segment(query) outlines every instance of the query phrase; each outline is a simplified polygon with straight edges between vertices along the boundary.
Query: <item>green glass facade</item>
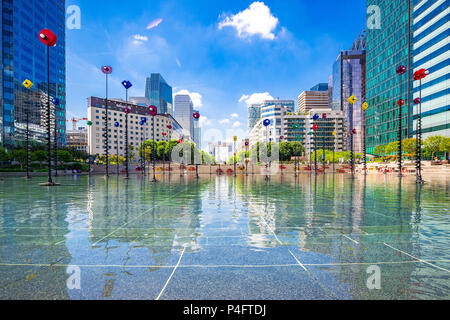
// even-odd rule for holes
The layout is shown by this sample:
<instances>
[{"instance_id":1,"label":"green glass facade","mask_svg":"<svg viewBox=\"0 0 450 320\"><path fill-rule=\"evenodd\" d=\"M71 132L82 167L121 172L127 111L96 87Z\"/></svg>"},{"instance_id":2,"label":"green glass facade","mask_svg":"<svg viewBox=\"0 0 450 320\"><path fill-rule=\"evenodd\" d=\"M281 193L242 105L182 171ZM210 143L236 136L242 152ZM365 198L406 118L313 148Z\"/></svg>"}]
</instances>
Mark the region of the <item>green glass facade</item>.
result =
<instances>
[{"instance_id":1,"label":"green glass facade","mask_svg":"<svg viewBox=\"0 0 450 320\"><path fill-rule=\"evenodd\" d=\"M366 114L367 136L367 152L373 154L376 146L385 145L398 140L399 109L397 102L400 98L406 101L402 112L402 139L408 138L412 132L412 101L411 97L412 81L407 80L412 78L412 52L410 34L412 22L412 0L367 0L368 13L367 44L367 100L369 107ZM380 29L370 26L370 21L375 18L375 14L371 15L372 6L377 6L380 10ZM406 66L409 71L401 76L396 73L396 68L401 65Z\"/></svg>"}]
</instances>

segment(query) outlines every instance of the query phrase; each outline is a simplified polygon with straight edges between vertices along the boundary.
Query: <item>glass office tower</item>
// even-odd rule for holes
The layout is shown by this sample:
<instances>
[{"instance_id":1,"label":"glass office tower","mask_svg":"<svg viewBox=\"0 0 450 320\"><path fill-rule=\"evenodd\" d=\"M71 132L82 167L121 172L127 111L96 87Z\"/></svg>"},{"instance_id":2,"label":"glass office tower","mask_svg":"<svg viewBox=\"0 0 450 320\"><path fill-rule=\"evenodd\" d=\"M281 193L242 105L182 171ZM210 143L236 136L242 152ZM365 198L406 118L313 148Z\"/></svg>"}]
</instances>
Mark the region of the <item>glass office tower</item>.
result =
<instances>
[{"instance_id":1,"label":"glass office tower","mask_svg":"<svg viewBox=\"0 0 450 320\"><path fill-rule=\"evenodd\" d=\"M250 133L251 131L259 120L261 119L261 104L253 104L249 106L248 107L248 132Z\"/></svg>"},{"instance_id":2,"label":"glass office tower","mask_svg":"<svg viewBox=\"0 0 450 320\"><path fill-rule=\"evenodd\" d=\"M1 0L1 47L0 56L1 60L0 85L0 141L2 146L9 148L25 140L26 112L28 111L32 139L44 141L46 136L44 115L46 111L47 93L47 67L46 46L39 41L39 32L45 28L52 30L58 37L56 47L50 47L50 98L59 97L60 105L56 107L51 105L52 138L55 121L57 125L59 145L65 145L66 135L65 62L65 0ZM31 89L25 88L22 84L26 78L35 84Z\"/></svg>"},{"instance_id":3,"label":"glass office tower","mask_svg":"<svg viewBox=\"0 0 450 320\"><path fill-rule=\"evenodd\" d=\"M423 68L429 70L430 74L422 81L422 128L423 138L434 135L450 136L450 91L449 87L450 71L450 1L442 0L424 0L420 1L415 1L414 14L414 69L415 71ZM414 81L414 97L419 97L420 93L420 81ZM417 124L418 107L414 105L414 113L413 117L414 123L413 129L415 135Z\"/></svg>"},{"instance_id":4,"label":"glass office tower","mask_svg":"<svg viewBox=\"0 0 450 320\"><path fill-rule=\"evenodd\" d=\"M345 122L346 132L350 132L351 121L356 131L353 141L353 149L355 153L363 153L363 131L364 129L362 105L366 100L366 50L365 31L363 31L354 42L349 51L342 51L333 65L332 84L332 95L331 108L335 111L343 111L345 116ZM353 95L359 99L353 106L347 101ZM347 139L346 150L351 150L351 139Z\"/></svg>"},{"instance_id":5,"label":"glass office tower","mask_svg":"<svg viewBox=\"0 0 450 320\"><path fill-rule=\"evenodd\" d=\"M156 106L158 109L158 113L163 114L168 114L173 115L173 105L172 88L164 79L159 72L155 74L151 74L151 77L146 79L146 88L145 97L149 100L151 104Z\"/></svg>"},{"instance_id":6,"label":"glass office tower","mask_svg":"<svg viewBox=\"0 0 450 320\"><path fill-rule=\"evenodd\" d=\"M398 135L399 108L396 103L400 99L404 100L402 123L403 125L402 138L408 138L412 132L412 80L412 52L412 39L411 35L412 27L412 12L413 0L367 0L367 6L372 10L373 6L380 8L380 28L376 25L368 25L367 32L367 44L366 48L367 58L367 81L366 92L369 108L366 113L367 137L367 153L373 153L376 146L389 144L390 142L397 141ZM400 65L405 65L409 71L401 76L396 74L396 67Z\"/></svg>"}]
</instances>

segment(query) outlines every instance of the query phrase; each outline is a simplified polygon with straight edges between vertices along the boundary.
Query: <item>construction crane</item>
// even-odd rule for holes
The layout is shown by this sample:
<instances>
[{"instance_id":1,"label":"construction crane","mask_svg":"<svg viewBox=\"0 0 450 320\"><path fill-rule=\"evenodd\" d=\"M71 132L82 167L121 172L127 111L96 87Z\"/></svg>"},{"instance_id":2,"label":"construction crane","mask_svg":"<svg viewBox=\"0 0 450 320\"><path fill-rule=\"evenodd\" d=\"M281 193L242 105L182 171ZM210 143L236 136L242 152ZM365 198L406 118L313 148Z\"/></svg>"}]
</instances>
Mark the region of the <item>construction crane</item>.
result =
<instances>
[{"instance_id":1,"label":"construction crane","mask_svg":"<svg viewBox=\"0 0 450 320\"><path fill-rule=\"evenodd\" d=\"M77 129L77 123L80 121L86 121L89 119L87 118L73 118L70 120L66 120L66 122L72 122L73 130L74 131L78 130Z\"/></svg>"}]
</instances>

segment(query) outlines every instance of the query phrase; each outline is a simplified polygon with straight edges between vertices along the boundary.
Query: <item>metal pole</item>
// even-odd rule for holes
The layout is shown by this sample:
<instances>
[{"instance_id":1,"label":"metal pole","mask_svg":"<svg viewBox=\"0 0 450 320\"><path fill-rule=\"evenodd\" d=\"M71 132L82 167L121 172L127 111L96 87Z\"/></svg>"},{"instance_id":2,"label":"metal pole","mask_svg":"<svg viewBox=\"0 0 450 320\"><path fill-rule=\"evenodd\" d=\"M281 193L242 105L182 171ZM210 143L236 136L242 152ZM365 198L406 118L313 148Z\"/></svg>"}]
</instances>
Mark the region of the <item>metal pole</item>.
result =
<instances>
[{"instance_id":1,"label":"metal pole","mask_svg":"<svg viewBox=\"0 0 450 320\"><path fill-rule=\"evenodd\" d=\"M237 158L236 145L236 141L234 141L234 155L233 159L234 165L234 175L236 178L237 174L236 172L237 168Z\"/></svg>"},{"instance_id":2,"label":"metal pole","mask_svg":"<svg viewBox=\"0 0 450 320\"><path fill-rule=\"evenodd\" d=\"M402 117L403 105L400 104L399 109L399 115L398 134L398 168L399 172L397 176L402 177Z\"/></svg>"},{"instance_id":3,"label":"metal pole","mask_svg":"<svg viewBox=\"0 0 450 320\"><path fill-rule=\"evenodd\" d=\"M29 166L29 116L28 105L27 103L26 118L26 178L29 179L30 179Z\"/></svg>"},{"instance_id":4,"label":"metal pole","mask_svg":"<svg viewBox=\"0 0 450 320\"><path fill-rule=\"evenodd\" d=\"M354 131L353 114L353 104L350 104L349 109L350 107L350 149L351 171L352 175L354 174L355 168L354 149L354 136L353 129Z\"/></svg>"},{"instance_id":5,"label":"metal pole","mask_svg":"<svg viewBox=\"0 0 450 320\"><path fill-rule=\"evenodd\" d=\"M53 183L51 175L51 137L50 118L50 84L49 86L50 79L50 75L49 50L49 46L47 46L47 146L48 168L48 184L53 184Z\"/></svg>"},{"instance_id":6,"label":"metal pole","mask_svg":"<svg viewBox=\"0 0 450 320\"><path fill-rule=\"evenodd\" d=\"M126 179L130 178L129 177L129 155L128 136L128 115L130 110L128 104L128 89L126 89L126 103L125 122L125 161Z\"/></svg>"},{"instance_id":7,"label":"metal pole","mask_svg":"<svg viewBox=\"0 0 450 320\"><path fill-rule=\"evenodd\" d=\"M363 110L363 150L364 154L363 157L364 173L366 176L367 172L367 154L366 135L366 110Z\"/></svg>"},{"instance_id":8,"label":"metal pole","mask_svg":"<svg viewBox=\"0 0 450 320\"><path fill-rule=\"evenodd\" d=\"M155 133L155 125L154 120L155 116L152 116L153 138L153 146L152 150L153 156L153 182L156 182L155 172L156 166L156 150Z\"/></svg>"},{"instance_id":9,"label":"metal pole","mask_svg":"<svg viewBox=\"0 0 450 320\"><path fill-rule=\"evenodd\" d=\"M324 171L323 173L325 174L325 169L326 171L325 164L326 157L325 152L325 135L324 133L323 140L323 152L322 156L323 164L323 171Z\"/></svg>"},{"instance_id":10,"label":"metal pole","mask_svg":"<svg viewBox=\"0 0 450 320\"><path fill-rule=\"evenodd\" d=\"M105 127L104 125L105 130L104 134L105 138L105 146L106 164L106 177L109 177L109 143L108 124L108 78L108 74L106 74L106 90L105 109Z\"/></svg>"},{"instance_id":11,"label":"metal pole","mask_svg":"<svg viewBox=\"0 0 450 320\"><path fill-rule=\"evenodd\" d=\"M422 184L425 182L422 178L422 168L421 164L422 152L422 119L421 115L422 95L422 80L420 79L419 91L419 95L420 99L418 116L417 129L416 150L416 183L418 184Z\"/></svg>"},{"instance_id":12,"label":"metal pole","mask_svg":"<svg viewBox=\"0 0 450 320\"><path fill-rule=\"evenodd\" d=\"M54 108L55 106L54 117L54 122L55 120L54 127L54 149L55 167L55 175L57 178L58 174L58 148L57 143L58 145L57 138L57 118L56 120L57 112L57 106L55 103Z\"/></svg>"},{"instance_id":13,"label":"metal pole","mask_svg":"<svg viewBox=\"0 0 450 320\"><path fill-rule=\"evenodd\" d=\"M117 160L116 158L117 164L117 175L121 174L120 173L119 166L119 131L117 134L117 142L116 146L117 150Z\"/></svg>"}]
</instances>

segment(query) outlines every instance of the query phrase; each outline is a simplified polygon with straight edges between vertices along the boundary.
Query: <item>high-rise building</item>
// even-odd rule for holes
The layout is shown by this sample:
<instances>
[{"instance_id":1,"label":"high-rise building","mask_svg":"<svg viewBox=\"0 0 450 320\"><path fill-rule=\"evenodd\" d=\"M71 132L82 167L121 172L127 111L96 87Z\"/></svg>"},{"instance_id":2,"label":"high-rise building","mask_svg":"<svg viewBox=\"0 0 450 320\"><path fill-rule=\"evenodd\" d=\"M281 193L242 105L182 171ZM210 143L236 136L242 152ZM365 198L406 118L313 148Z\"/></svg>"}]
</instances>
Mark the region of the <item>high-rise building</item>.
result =
<instances>
[{"instance_id":1,"label":"high-rise building","mask_svg":"<svg viewBox=\"0 0 450 320\"><path fill-rule=\"evenodd\" d=\"M193 141L196 145L199 150L201 150L201 132L200 123L200 119L194 119L193 130ZM195 113L200 112L197 110L192 111Z\"/></svg>"},{"instance_id":2,"label":"high-rise building","mask_svg":"<svg viewBox=\"0 0 450 320\"><path fill-rule=\"evenodd\" d=\"M66 147L69 148L75 149L79 151L87 152L88 150L88 129L86 128L80 128L77 130L67 130L66 137L67 141L66 143Z\"/></svg>"},{"instance_id":3,"label":"high-rise building","mask_svg":"<svg viewBox=\"0 0 450 320\"><path fill-rule=\"evenodd\" d=\"M326 83L320 83L316 85L309 90L311 91L328 91L328 84Z\"/></svg>"},{"instance_id":4,"label":"high-rise building","mask_svg":"<svg viewBox=\"0 0 450 320\"><path fill-rule=\"evenodd\" d=\"M1 44L0 57L1 61L0 90L0 143L6 147L10 147L24 139L25 133L26 114L28 110L32 138L43 141L46 137L45 129L42 125L44 118L42 110L46 111L47 97L47 65L46 46L39 41L39 32L45 28L53 31L57 37L56 47L50 47L50 98L59 97L60 103L56 108L52 105L51 123L52 129L52 140L54 135L53 130L56 118L58 145L66 145L66 131L65 54L65 0L59 0L1 0ZM22 84L27 79L35 84L31 89L25 88Z\"/></svg>"},{"instance_id":5,"label":"high-rise building","mask_svg":"<svg viewBox=\"0 0 450 320\"><path fill-rule=\"evenodd\" d=\"M130 97L129 100L130 103L135 104L140 106L149 107L151 104L149 100L145 97Z\"/></svg>"},{"instance_id":6,"label":"high-rise building","mask_svg":"<svg viewBox=\"0 0 450 320\"><path fill-rule=\"evenodd\" d=\"M333 65L331 103L331 108L336 111L343 111L345 116L345 126L349 133L351 125L356 131L353 141L353 151L359 153L363 152L364 124L362 105L366 100L366 70L365 31L363 31L354 42L350 50L341 52ZM356 96L358 101L352 105L348 100L352 95ZM347 142L346 150L351 150L351 140L349 138Z\"/></svg>"},{"instance_id":7,"label":"high-rise building","mask_svg":"<svg viewBox=\"0 0 450 320\"><path fill-rule=\"evenodd\" d=\"M445 0L424 0L420 1L415 1L414 14L414 71L424 68L431 72L426 78L422 80L422 132L424 138L431 135L437 135L450 136L450 86L449 82L450 76L450 2ZM414 106L413 119L413 134L416 134L417 122L418 106ZM414 81L414 98L419 97L420 85L419 81Z\"/></svg>"},{"instance_id":8,"label":"high-rise building","mask_svg":"<svg viewBox=\"0 0 450 320\"><path fill-rule=\"evenodd\" d=\"M248 132L252 132L251 131L255 125L261 118L261 104L253 104L248 106Z\"/></svg>"},{"instance_id":9,"label":"high-rise building","mask_svg":"<svg viewBox=\"0 0 450 320\"><path fill-rule=\"evenodd\" d=\"M263 102L261 106L261 121L270 120L270 124L266 129L266 140L270 141L279 142L282 132L282 128L283 118L294 112L295 104L294 100L269 100Z\"/></svg>"},{"instance_id":10,"label":"high-rise building","mask_svg":"<svg viewBox=\"0 0 450 320\"><path fill-rule=\"evenodd\" d=\"M300 94L298 98L298 111L303 112L308 111L314 109L324 109L324 110L329 108L329 102L328 89L325 91L305 91Z\"/></svg>"},{"instance_id":11,"label":"high-rise building","mask_svg":"<svg viewBox=\"0 0 450 320\"><path fill-rule=\"evenodd\" d=\"M110 155L124 155L126 150L125 130L126 126L125 119L126 119L125 110L128 107L131 111L128 116L128 139L129 145L133 146L135 151L141 145L143 141L154 139L156 142L163 141L167 142L171 139L178 139L182 134L182 128L178 122L170 115L166 114L159 114L153 118L155 127L153 137L153 122L152 118L148 113L148 107L127 103L118 99L108 99L108 117L109 123L108 134L110 141ZM88 150L91 155L104 155L103 141L105 107L105 99L91 96L88 100L88 120L92 121L92 125L88 129ZM144 125L139 125L143 118L147 119ZM115 127L115 122L119 122L119 127ZM170 125L172 129L166 128Z\"/></svg>"},{"instance_id":12,"label":"high-rise building","mask_svg":"<svg viewBox=\"0 0 450 320\"><path fill-rule=\"evenodd\" d=\"M249 138L250 147L253 147L258 142L262 143L288 141L293 142L299 142L304 146L308 153L316 147L322 149L341 151L345 150L346 135L344 116L344 112L327 109L313 109L308 112L298 112L294 114L288 114L284 113L276 117L277 126L271 125L266 128L263 124L263 119L259 120L250 133ZM315 124L319 124L319 128L315 133L311 127ZM314 120L313 118L315 114L319 114L319 120ZM283 136L284 140L280 140L281 136ZM332 135L334 131L337 135Z\"/></svg>"},{"instance_id":13,"label":"high-rise building","mask_svg":"<svg viewBox=\"0 0 450 320\"><path fill-rule=\"evenodd\" d=\"M150 104L155 106L158 108L158 112L162 114L168 114L173 115L173 105L172 88L164 79L159 73L153 73L150 77L146 79L146 87L145 96L150 102Z\"/></svg>"},{"instance_id":14,"label":"high-rise building","mask_svg":"<svg viewBox=\"0 0 450 320\"><path fill-rule=\"evenodd\" d=\"M405 102L402 111L402 139L409 137L412 131L412 47L412 20L413 0L393 0L387 1L367 0L367 8L375 6L380 9L379 25L369 26L367 30L367 43L366 48L367 70L366 96L369 107L366 113L367 139L367 153L373 153L376 146L385 145L398 140L399 108L396 102L402 98ZM396 68L403 64L409 71L401 76L396 73Z\"/></svg>"},{"instance_id":15,"label":"high-rise building","mask_svg":"<svg viewBox=\"0 0 450 320\"><path fill-rule=\"evenodd\" d=\"M175 108L174 116L176 120L180 123L183 128L183 134L186 139L193 141L194 133L193 103L189 95L176 95L175 97L174 110Z\"/></svg>"}]
</instances>

